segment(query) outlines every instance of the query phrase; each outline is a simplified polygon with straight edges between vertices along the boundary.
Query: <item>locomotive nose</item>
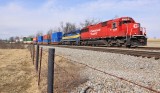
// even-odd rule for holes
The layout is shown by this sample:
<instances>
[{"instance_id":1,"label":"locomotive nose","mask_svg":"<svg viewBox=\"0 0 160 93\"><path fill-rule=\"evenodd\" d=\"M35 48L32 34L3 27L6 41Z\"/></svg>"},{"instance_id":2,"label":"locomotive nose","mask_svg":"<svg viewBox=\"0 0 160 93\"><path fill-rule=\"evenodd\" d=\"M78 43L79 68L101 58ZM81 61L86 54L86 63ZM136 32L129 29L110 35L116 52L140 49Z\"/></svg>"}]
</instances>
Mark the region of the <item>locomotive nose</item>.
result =
<instances>
[{"instance_id":1,"label":"locomotive nose","mask_svg":"<svg viewBox=\"0 0 160 93\"><path fill-rule=\"evenodd\" d=\"M141 26L137 23L135 24L133 24L133 28L135 28L135 29L140 27Z\"/></svg>"}]
</instances>

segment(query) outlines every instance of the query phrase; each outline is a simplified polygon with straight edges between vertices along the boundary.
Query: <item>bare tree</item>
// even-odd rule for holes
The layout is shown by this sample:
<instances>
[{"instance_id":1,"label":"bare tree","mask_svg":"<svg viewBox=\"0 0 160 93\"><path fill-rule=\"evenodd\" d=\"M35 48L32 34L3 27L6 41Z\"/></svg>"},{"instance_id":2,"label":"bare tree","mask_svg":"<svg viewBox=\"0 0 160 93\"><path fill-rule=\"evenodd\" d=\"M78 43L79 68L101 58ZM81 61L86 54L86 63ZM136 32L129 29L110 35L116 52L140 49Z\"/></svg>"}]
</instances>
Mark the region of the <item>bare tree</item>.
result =
<instances>
[{"instance_id":1,"label":"bare tree","mask_svg":"<svg viewBox=\"0 0 160 93\"><path fill-rule=\"evenodd\" d=\"M27 37L31 38L34 38L34 35L30 35Z\"/></svg>"},{"instance_id":2,"label":"bare tree","mask_svg":"<svg viewBox=\"0 0 160 93\"><path fill-rule=\"evenodd\" d=\"M62 21L60 24L59 30L62 32L64 31L64 23Z\"/></svg>"},{"instance_id":3,"label":"bare tree","mask_svg":"<svg viewBox=\"0 0 160 93\"><path fill-rule=\"evenodd\" d=\"M42 31L38 31L36 35L38 38L38 36L42 36L43 35Z\"/></svg>"},{"instance_id":4,"label":"bare tree","mask_svg":"<svg viewBox=\"0 0 160 93\"><path fill-rule=\"evenodd\" d=\"M2 39L0 39L0 44L3 43Z\"/></svg>"},{"instance_id":5,"label":"bare tree","mask_svg":"<svg viewBox=\"0 0 160 93\"><path fill-rule=\"evenodd\" d=\"M49 29L51 30L48 30L47 34L50 35L54 32L53 29Z\"/></svg>"},{"instance_id":6,"label":"bare tree","mask_svg":"<svg viewBox=\"0 0 160 93\"><path fill-rule=\"evenodd\" d=\"M61 25L60 27L55 27L53 28L53 32L63 32Z\"/></svg>"},{"instance_id":7,"label":"bare tree","mask_svg":"<svg viewBox=\"0 0 160 93\"><path fill-rule=\"evenodd\" d=\"M60 30L65 33L68 33L76 30L77 28L75 24L74 23L66 22L64 26L63 22L61 22L59 30Z\"/></svg>"},{"instance_id":8,"label":"bare tree","mask_svg":"<svg viewBox=\"0 0 160 93\"><path fill-rule=\"evenodd\" d=\"M17 43L19 43L20 39L19 35L18 37L17 35L15 38L14 36L14 41Z\"/></svg>"},{"instance_id":9,"label":"bare tree","mask_svg":"<svg viewBox=\"0 0 160 93\"><path fill-rule=\"evenodd\" d=\"M87 19L83 21L85 22L80 23L81 28L91 25L92 25L96 24L100 22L101 21L96 19L92 18L94 19Z\"/></svg>"},{"instance_id":10,"label":"bare tree","mask_svg":"<svg viewBox=\"0 0 160 93\"><path fill-rule=\"evenodd\" d=\"M21 38L18 36L16 36L15 39L18 40Z\"/></svg>"},{"instance_id":11,"label":"bare tree","mask_svg":"<svg viewBox=\"0 0 160 93\"><path fill-rule=\"evenodd\" d=\"M15 40L15 38L14 37L10 37L9 40L10 42L14 42Z\"/></svg>"},{"instance_id":12,"label":"bare tree","mask_svg":"<svg viewBox=\"0 0 160 93\"><path fill-rule=\"evenodd\" d=\"M57 29L58 32L62 32L61 28L59 26Z\"/></svg>"}]
</instances>

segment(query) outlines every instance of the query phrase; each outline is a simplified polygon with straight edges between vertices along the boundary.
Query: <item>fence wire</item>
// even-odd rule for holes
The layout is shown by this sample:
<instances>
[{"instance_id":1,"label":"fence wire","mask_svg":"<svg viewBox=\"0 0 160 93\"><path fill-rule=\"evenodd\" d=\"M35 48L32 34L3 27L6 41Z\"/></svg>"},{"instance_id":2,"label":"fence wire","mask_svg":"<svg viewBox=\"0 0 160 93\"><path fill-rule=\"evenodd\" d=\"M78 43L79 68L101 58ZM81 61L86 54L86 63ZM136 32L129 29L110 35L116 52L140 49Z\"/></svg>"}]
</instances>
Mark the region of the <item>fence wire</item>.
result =
<instances>
[{"instance_id":1,"label":"fence wire","mask_svg":"<svg viewBox=\"0 0 160 93\"><path fill-rule=\"evenodd\" d=\"M96 72L98 73L104 74L118 79L117 82L121 81L125 81L125 83L127 82L137 86L148 90L154 92L159 93L159 91L153 89L142 85L118 76L105 72L93 67L86 64L74 61L66 58L60 55L55 55L54 72L54 93L76 93L80 91L73 92L71 92L77 88L75 87L77 87L82 84L87 82L90 79L84 75L84 77L80 71L84 70L84 74L85 73L87 73L88 75L92 75L92 74L96 75L96 73L89 73L87 71L85 72L86 68L87 69L91 70L89 71L92 72L98 71ZM47 82L48 64L48 49L41 47L40 46L39 50L36 50L36 46L35 45L31 45L31 46L27 48L30 50L31 57L32 57L33 64L36 68L35 60L36 56L36 51L41 51L39 52L38 67L38 73L37 71L38 82L39 88L42 93L47 93ZM83 91L82 93L102 93L98 91L96 90L95 90L95 86L87 86ZM101 87L103 86L103 89L107 89L116 92L120 90L114 90L107 86L106 85L101 85ZM107 79L106 81L104 77L104 81L105 80L103 83L107 83L107 85L109 81L110 82L112 83L112 80ZM120 83L119 85L115 85L121 87L123 84ZM97 77L99 77L98 74ZM96 85L99 86L99 84ZM78 64L79 66L76 65Z\"/></svg>"},{"instance_id":2,"label":"fence wire","mask_svg":"<svg viewBox=\"0 0 160 93\"><path fill-rule=\"evenodd\" d=\"M42 93L47 93L47 81L48 65L48 49L46 49L42 47L39 48L39 50L37 50L36 45L31 45L29 48L33 63L33 64L35 68L37 64L36 63L36 52L39 51L38 68L37 75L39 88ZM77 77L79 76L73 75L75 74L69 72L68 70L69 68L62 66L59 64L55 62L54 65L55 63L54 76L55 78L54 79L55 83L54 81L54 93L68 93L66 92L71 91L71 88L70 87L77 81ZM58 61L60 62L64 60L62 59L60 60Z\"/></svg>"}]
</instances>

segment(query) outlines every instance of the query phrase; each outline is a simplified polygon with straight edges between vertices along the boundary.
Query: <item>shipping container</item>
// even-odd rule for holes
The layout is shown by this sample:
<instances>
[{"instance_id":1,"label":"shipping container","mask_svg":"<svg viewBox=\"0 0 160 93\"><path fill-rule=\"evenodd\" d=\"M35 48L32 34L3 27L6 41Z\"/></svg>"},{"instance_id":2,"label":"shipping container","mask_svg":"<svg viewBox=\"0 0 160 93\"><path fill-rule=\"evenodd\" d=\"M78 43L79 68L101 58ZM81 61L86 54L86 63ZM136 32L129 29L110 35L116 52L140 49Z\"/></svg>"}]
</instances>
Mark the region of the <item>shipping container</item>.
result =
<instances>
[{"instance_id":1,"label":"shipping container","mask_svg":"<svg viewBox=\"0 0 160 93\"><path fill-rule=\"evenodd\" d=\"M43 44L50 44L51 40L49 39L45 40L43 40Z\"/></svg>"},{"instance_id":2,"label":"shipping container","mask_svg":"<svg viewBox=\"0 0 160 93\"><path fill-rule=\"evenodd\" d=\"M36 44L38 42L37 37L34 37L33 39L33 43Z\"/></svg>"},{"instance_id":3,"label":"shipping container","mask_svg":"<svg viewBox=\"0 0 160 93\"><path fill-rule=\"evenodd\" d=\"M29 44L33 42L33 38L27 37L23 37L23 43L25 43Z\"/></svg>"},{"instance_id":4,"label":"shipping container","mask_svg":"<svg viewBox=\"0 0 160 93\"><path fill-rule=\"evenodd\" d=\"M49 40L50 39L50 35L45 35L44 34L43 39L47 40L48 39Z\"/></svg>"},{"instance_id":5,"label":"shipping container","mask_svg":"<svg viewBox=\"0 0 160 93\"><path fill-rule=\"evenodd\" d=\"M51 43L54 44L56 43L57 44L61 41L62 37L62 32L54 32L56 33L52 33L51 39Z\"/></svg>"},{"instance_id":6,"label":"shipping container","mask_svg":"<svg viewBox=\"0 0 160 93\"><path fill-rule=\"evenodd\" d=\"M56 33L52 33L52 38L62 38L62 32L54 32Z\"/></svg>"},{"instance_id":7,"label":"shipping container","mask_svg":"<svg viewBox=\"0 0 160 93\"><path fill-rule=\"evenodd\" d=\"M32 39L34 40L32 41L37 41L37 37L36 37Z\"/></svg>"},{"instance_id":8,"label":"shipping container","mask_svg":"<svg viewBox=\"0 0 160 93\"><path fill-rule=\"evenodd\" d=\"M32 41L26 41L27 44L32 44L34 42Z\"/></svg>"},{"instance_id":9,"label":"shipping container","mask_svg":"<svg viewBox=\"0 0 160 93\"><path fill-rule=\"evenodd\" d=\"M52 42L60 42L61 40L61 38L54 38L53 37Z\"/></svg>"},{"instance_id":10,"label":"shipping container","mask_svg":"<svg viewBox=\"0 0 160 93\"><path fill-rule=\"evenodd\" d=\"M38 44L42 44L43 42L43 36L38 36Z\"/></svg>"},{"instance_id":11,"label":"shipping container","mask_svg":"<svg viewBox=\"0 0 160 93\"><path fill-rule=\"evenodd\" d=\"M26 37L26 41L33 41L33 38L28 37L27 39Z\"/></svg>"},{"instance_id":12,"label":"shipping container","mask_svg":"<svg viewBox=\"0 0 160 93\"><path fill-rule=\"evenodd\" d=\"M43 40L43 42L48 42L48 43L52 40Z\"/></svg>"}]
</instances>

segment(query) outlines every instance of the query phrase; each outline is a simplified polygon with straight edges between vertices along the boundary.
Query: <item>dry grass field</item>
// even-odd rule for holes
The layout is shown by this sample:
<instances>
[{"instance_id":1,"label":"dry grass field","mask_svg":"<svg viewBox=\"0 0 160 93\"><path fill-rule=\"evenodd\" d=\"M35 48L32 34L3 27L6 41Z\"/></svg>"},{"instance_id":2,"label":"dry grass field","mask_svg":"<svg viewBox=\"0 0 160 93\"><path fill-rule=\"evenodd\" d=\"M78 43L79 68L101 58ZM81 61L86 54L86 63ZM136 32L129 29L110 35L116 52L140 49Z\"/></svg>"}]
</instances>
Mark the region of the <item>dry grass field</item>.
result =
<instances>
[{"instance_id":1,"label":"dry grass field","mask_svg":"<svg viewBox=\"0 0 160 93\"><path fill-rule=\"evenodd\" d=\"M160 47L160 39L148 39L147 46L148 47Z\"/></svg>"},{"instance_id":2,"label":"dry grass field","mask_svg":"<svg viewBox=\"0 0 160 93\"><path fill-rule=\"evenodd\" d=\"M26 49L0 49L0 93L47 93L47 56L48 52L44 53L43 52L42 66L41 75L40 86L38 86L38 73L36 73L34 65L33 66L29 51ZM84 68L83 67L83 66L73 64L68 62L69 60L59 56L56 56L55 59L55 72L54 93L67 93L72 90L80 84L87 81L87 79L85 78L81 78L80 75L79 71Z\"/></svg>"},{"instance_id":3,"label":"dry grass field","mask_svg":"<svg viewBox=\"0 0 160 93\"><path fill-rule=\"evenodd\" d=\"M5 43L1 41L0 42L0 49L24 49L24 45L20 43Z\"/></svg>"},{"instance_id":4,"label":"dry grass field","mask_svg":"<svg viewBox=\"0 0 160 93\"><path fill-rule=\"evenodd\" d=\"M39 93L37 83L37 78L35 77L35 73L33 65L32 65L29 53L30 52L26 49L0 49L0 93Z\"/></svg>"},{"instance_id":5,"label":"dry grass field","mask_svg":"<svg viewBox=\"0 0 160 93\"><path fill-rule=\"evenodd\" d=\"M150 38L149 37L148 42L160 42L160 39L154 39Z\"/></svg>"}]
</instances>

